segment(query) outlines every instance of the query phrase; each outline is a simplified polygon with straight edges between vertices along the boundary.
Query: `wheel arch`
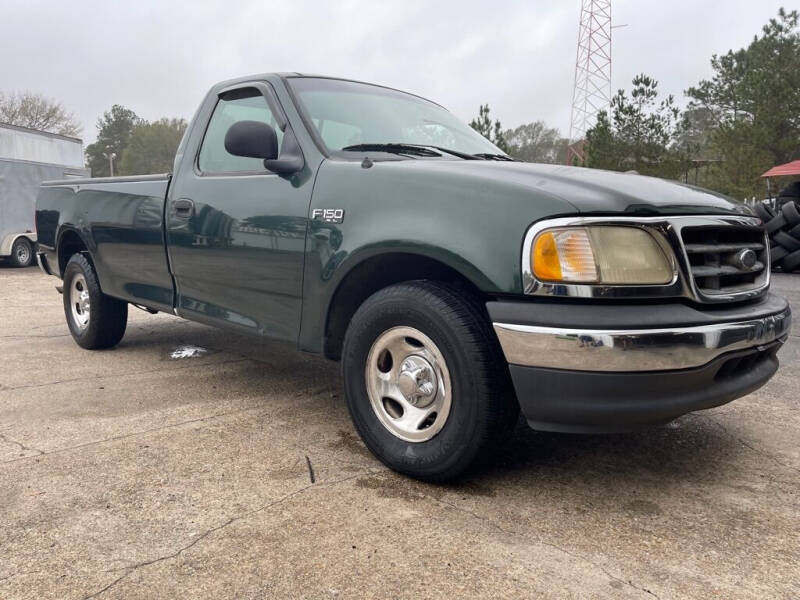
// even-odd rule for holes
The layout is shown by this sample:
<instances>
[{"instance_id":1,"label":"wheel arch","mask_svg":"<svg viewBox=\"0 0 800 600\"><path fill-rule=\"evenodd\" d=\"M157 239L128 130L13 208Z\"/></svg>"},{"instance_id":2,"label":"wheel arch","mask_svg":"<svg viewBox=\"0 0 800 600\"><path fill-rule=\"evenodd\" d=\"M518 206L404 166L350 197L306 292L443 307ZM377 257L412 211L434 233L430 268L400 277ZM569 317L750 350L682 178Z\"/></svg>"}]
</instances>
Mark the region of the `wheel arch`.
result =
<instances>
[{"instance_id":1,"label":"wheel arch","mask_svg":"<svg viewBox=\"0 0 800 600\"><path fill-rule=\"evenodd\" d=\"M379 252L364 252L357 258L351 259L346 270L340 266L340 275L325 310L323 352L328 359L339 360L347 326L360 305L370 296L381 289L404 281L423 280L443 281L457 285L468 293L484 301L490 297L493 286L489 279L458 256L449 254L436 256L417 250L396 248Z\"/></svg>"},{"instance_id":2,"label":"wheel arch","mask_svg":"<svg viewBox=\"0 0 800 600\"><path fill-rule=\"evenodd\" d=\"M71 256L77 253L81 252L85 253L88 261L93 265L93 260L88 245L78 231L72 228L64 228L59 234L58 240L56 246L56 250L58 261L59 277L63 277L64 270Z\"/></svg>"}]
</instances>

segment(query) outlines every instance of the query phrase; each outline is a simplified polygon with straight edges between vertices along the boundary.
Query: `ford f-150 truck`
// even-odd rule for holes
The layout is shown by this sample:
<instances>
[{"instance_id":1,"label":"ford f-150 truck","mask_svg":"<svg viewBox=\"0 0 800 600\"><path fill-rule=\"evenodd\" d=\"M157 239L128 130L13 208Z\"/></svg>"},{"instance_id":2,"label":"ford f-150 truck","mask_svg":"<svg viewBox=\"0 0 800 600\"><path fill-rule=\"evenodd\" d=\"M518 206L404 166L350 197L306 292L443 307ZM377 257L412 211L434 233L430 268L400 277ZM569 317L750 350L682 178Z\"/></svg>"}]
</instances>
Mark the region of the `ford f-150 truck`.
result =
<instances>
[{"instance_id":1,"label":"ford f-150 truck","mask_svg":"<svg viewBox=\"0 0 800 600\"><path fill-rule=\"evenodd\" d=\"M62 278L65 316L75 342L88 349L113 347L124 337L129 304L240 332L279 340L341 362L347 405L355 427L370 450L390 468L431 482L454 478L509 436L521 410L531 428L561 432L619 432L667 422L688 412L720 405L760 388L778 369L776 353L788 335L791 312L786 300L769 292L769 247L761 222L742 204L702 189L639 175L515 161L434 102L389 88L341 79L293 74L266 74L224 82L210 89L178 149L171 175L58 181L43 184L37 201L38 261L45 272Z\"/></svg>"}]
</instances>

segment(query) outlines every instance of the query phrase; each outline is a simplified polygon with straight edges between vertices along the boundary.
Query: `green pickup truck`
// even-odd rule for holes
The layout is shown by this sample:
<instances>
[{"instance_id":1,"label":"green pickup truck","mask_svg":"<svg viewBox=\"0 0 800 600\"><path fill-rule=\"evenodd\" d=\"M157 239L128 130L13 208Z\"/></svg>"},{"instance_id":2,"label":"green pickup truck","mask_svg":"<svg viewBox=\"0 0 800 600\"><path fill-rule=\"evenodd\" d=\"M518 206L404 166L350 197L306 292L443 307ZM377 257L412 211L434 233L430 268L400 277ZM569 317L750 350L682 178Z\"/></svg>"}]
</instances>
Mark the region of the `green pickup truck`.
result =
<instances>
[{"instance_id":1,"label":"green pickup truck","mask_svg":"<svg viewBox=\"0 0 800 600\"><path fill-rule=\"evenodd\" d=\"M77 344L88 349L113 347L123 338L129 304L240 332L283 341L341 363L348 410L366 446L390 468L424 480L441 481L457 476L509 437L520 411L533 429L564 432L619 432L668 422L685 413L725 403L761 387L778 369L776 354L791 328L787 301L769 292L769 248L761 222L741 203L699 188L637 175L515 161L434 102L389 88L341 79L295 74L265 74L225 82L213 87L200 106L178 150L172 175L57 181L43 184L37 202L38 259L43 272L62 278L66 320Z\"/></svg>"}]
</instances>

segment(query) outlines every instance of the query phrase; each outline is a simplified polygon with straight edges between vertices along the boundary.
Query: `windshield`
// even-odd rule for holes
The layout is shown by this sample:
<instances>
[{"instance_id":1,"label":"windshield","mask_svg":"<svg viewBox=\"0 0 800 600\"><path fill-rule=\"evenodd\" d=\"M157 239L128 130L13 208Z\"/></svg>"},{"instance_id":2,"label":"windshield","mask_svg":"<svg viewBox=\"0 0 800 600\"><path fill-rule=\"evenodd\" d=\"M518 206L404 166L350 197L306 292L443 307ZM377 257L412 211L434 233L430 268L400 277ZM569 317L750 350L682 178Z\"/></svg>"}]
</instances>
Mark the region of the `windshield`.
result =
<instances>
[{"instance_id":1,"label":"windshield","mask_svg":"<svg viewBox=\"0 0 800 600\"><path fill-rule=\"evenodd\" d=\"M351 146L387 144L408 144L439 147L467 154L502 154L501 150L441 106L413 95L373 85L333 79L296 77L289 79L289 83L317 133L329 150L335 152Z\"/></svg>"}]
</instances>

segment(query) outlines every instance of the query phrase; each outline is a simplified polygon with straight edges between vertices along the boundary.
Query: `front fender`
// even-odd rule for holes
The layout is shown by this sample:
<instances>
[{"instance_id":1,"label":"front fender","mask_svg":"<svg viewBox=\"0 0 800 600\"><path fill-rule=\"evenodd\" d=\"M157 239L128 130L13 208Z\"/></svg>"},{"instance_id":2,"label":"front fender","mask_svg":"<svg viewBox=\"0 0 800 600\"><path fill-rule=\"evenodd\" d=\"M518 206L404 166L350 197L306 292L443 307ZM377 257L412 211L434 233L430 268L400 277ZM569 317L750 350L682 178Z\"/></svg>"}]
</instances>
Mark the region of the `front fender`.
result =
<instances>
[{"instance_id":1,"label":"front fender","mask_svg":"<svg viewBox=\"0 0 800 600\"><path fill-rule=\"evenodd\" d=\"M513 182L488 181L474 173L448 170L445 164L425 165L411 161L401 163L377 162L367 169L357 162L325 160L319 169L310 207L303 289L303 312L300 341L301 348L314 351L322 344L328 307L339 285L351 271L364 261L384 254L401 253L433 260L454 270L486 294L522 294L521 249L525 233L530 223L547 216L575 211L568 203L545 192L532 192L530 188ZM321 220L328 208L341 217L334 223Z\"/></svg>"},{"instance_id":2,"label":"front fender","mask_svg":"<svg viewBox=\"0 0 800 600\"><path fill-rule=\"evenodd\" d=\"M367 244L352 251L321 252L312 242L308 253L305 272L303 298L303 314L299 344L302 349L314 352L320 351L328 329L328 324L334 304L340 309L354 312L359 302L381 287L400 281L441 276L448 272L447 279L455 277L467 281L477 289L488 292L497 292L497 285L473 263L445 248L402 240L387 240L380 243ZM336 296L342 289L344 296Z\"/></svg>"}]
</instances>

